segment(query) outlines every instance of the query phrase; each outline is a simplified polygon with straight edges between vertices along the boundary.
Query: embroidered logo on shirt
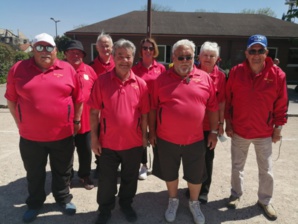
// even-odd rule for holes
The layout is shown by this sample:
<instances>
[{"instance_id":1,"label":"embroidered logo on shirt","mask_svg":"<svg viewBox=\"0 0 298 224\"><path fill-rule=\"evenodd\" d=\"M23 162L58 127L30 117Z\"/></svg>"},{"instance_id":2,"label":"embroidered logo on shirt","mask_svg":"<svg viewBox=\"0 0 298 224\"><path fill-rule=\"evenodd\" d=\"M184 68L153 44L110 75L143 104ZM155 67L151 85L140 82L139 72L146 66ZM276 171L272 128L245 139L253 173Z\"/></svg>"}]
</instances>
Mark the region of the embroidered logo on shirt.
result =
<instances>
[{"instance_id":1,"label":"embroidered logo on shirt","mask_svg":"<svg viewBox=\"0 0 298 224\"><path fill-rule=\"evenodd\" d=\"M132 82L131 87L133 87L135 89L139 89L139 86L137 84L133 83Z\"/></svg>"},{"instance_id":2,"label":"embroidered logo on shirt","mask_svg":"<svg viewBox=\"0 0 298 224\"><path fill-rule=\"evenodd\" d=\"M89 78L88 74L84 74L83 76L85 80L89 80Z\"/></svg>"},{"instance_id":3,"label":"embroidered logo on shirt","mask_svg":"<svg viewBox=\"0 0 298 224\"><path fill-rule=\"evenodd\" d=\"M52 74L58 78L63 77L63 74L56 73Z\"/></svg>"},{"instance_id":4,"label":"embroidered logo on shirt","mask_svg":"<svg viewBox=\"0 0 298 224\"><path fill-rule=\"evenodd\" d=\"M272 82L273 82L273 79L265 78L264 79L267 83Z\"/></svg>"},{"instance_id":5,"label":"embroidered logo on shirt","mask_svg":"<svg viewBox=\"0 0 298 224\"><path fill-rule=\"evenodd\" d=\"M192 78L192 81L197 83L202 81L200 80L202 79L195 77L197 78Z\"/></svg>"}]
</instances>

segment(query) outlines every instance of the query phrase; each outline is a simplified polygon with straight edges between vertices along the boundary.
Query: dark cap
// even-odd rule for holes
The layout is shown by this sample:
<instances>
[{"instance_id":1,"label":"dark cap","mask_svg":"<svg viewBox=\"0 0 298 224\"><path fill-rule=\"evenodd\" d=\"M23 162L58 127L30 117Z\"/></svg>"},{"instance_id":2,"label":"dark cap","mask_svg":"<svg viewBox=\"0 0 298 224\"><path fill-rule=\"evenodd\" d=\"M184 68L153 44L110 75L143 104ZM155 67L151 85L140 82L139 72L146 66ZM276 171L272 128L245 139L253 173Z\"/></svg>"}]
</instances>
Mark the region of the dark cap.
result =
<instances>
[{"instance_id":1,"label":"dark cap","mask_svg":"<svg viewBox=\"0 0 298 224\"><path fill-rule=\"evenodd\" d=\"M86 52L84 50L83 46L81 42L77 40L71 40L67 43L65 51L73 49L79 50L83 52L84 53L84 57L86 56Z\"/></svg>"}]
</instances>

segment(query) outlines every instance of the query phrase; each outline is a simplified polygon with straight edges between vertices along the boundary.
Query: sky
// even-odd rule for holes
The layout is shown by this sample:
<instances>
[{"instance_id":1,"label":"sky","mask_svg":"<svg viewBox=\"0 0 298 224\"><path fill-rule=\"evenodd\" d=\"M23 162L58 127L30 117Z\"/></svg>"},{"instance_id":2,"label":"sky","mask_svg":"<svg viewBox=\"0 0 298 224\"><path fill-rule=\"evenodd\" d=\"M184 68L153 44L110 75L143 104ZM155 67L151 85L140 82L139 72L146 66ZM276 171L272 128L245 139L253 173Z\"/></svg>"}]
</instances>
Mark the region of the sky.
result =
<instances>
[{"instance_id":1,"label":"sky","mask_svg":"<svg viewBox=\"0 0 298 224\"><path fill-rule=\"evenodd\" d=\"M75 29L84 25L89 25L136 10L142 10L147 4L147 0L84 0L52 0L48 1L34 0L25 1L21 0L9 0L7 1L1 1L0 5L1 9L0 18L0 28L9 30L16 34L21 31L29 40L33 39L35 35L45 32L53 36L56 36L55 22L49 18L61 21L57 23L57 34L60 36L66 32ZM231 13L238 13L245 9L249 9L256 10L269 7L277 16L280 19L283 13L287 13L288 5L285 5L285 0L151 0L152 4L157 4L169 8L173 11L180 12L193 12L197 11Z\"/></svg>"}]
</instances>

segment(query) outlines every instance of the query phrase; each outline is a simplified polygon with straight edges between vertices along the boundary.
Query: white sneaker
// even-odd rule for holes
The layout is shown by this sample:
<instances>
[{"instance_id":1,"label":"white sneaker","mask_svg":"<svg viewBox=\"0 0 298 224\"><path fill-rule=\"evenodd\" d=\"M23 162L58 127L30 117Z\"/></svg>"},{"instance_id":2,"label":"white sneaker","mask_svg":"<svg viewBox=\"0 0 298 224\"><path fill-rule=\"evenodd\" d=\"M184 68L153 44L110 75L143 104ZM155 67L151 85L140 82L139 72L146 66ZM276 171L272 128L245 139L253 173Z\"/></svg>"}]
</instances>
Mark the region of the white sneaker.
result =
<instances>
[{"instance_id":1,"label":"white sneaker","mask_svg":"<svg viewBox=\"0 0 298 224\"><path fill-rule=\"evenodd\" d=\"M167 209L165 213L165 218L167 222L172 222L174 221L176 217L176 213L179 205L179 199L175 198L169 198L168 208Z\"/></svg>"},{"instance_id":2,"label":"white sneaker","mask_svg":"<svg viewBox=\"0 0 298 224\"><path fill-rule=\"evenodd\" d=\"M189 207L194 219L194 222L197 224L205 224L205 218L200 208L200 202L198 201L189 201Z\"/></svg>"},{"instance_id":3,"label":"white sneaker","mask_svg":"<svg viewBox=\"0 0 298 224\"><path fill-rule=\"evenodd\" d=\"M139 171L139 179L142 180L146 180L147 178L147 174L148 168L145 166L143 164Z\"/></svg>"}]
</instances>

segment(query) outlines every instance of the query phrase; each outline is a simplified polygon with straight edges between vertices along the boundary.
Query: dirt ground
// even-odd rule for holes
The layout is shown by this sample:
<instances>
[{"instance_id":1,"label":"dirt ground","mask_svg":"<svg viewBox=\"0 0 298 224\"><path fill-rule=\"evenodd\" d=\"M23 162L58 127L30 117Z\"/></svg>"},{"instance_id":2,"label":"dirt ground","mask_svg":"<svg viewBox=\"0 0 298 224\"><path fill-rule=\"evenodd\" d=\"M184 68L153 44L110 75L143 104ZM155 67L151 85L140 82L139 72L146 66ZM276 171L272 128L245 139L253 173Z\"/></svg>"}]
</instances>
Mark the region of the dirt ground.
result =
<instances>
[{"instance_id":1,"label":"dirt ground","mask_svg":"<svg viewBox=\"0 0 298 224\"><path fill-rule=\"evenodd\" d=\"M258 176L254 150L251 148L245 169L245 191L238 209L230 210L226 208L227 199L230 194L230 173L231 169L230 138L225 142L218 142L214 164L214 170L213 181L209 198L209 203L201 206L207 224L233 223L237 224L252 223L273 223L265 218L260 208L256 205L257 199ZM27 185L25 177L25 173L18 149L19 136L15 124L7 109L0 109L0 170L1 174L0 183L0 224L17 224L22 223L22 216L26 209L25 201L27 196ZM298 198L298 171L297 167L298 153L298 140L297 133L298 117L290 117L287 124L282 131L283 137L281 148L279 152L279 144L274 145L273 161L275 180L274 198L273 204L278 213L278 218L274 223L283 224L294 224L298 222L298 209L296 205ZM77 214L71 217L63 215L56 205L50 192L51 174L48 166L48 172L46 185L47 199L38 217L33 223L38 224L90 224L95 223L97 212L96 193L98 188L88 191L81 187L76 176L71 191L74 197L73 201L77 207ZM165 183L151 174L146 181L139 181L138 190L133 205L138 213L138 224L149 224L166 223L164 216L168 198ZM188 202L184 195L186 184L180 175L179 193L180 203L175 223L183 224L194 223L188 208ZM111 224L121 224L126 222L117 205L112 213ZM78 166L76 157L74 167ZM94 170L94 162L92 165Z\"/></svg>"}]
</instances>

